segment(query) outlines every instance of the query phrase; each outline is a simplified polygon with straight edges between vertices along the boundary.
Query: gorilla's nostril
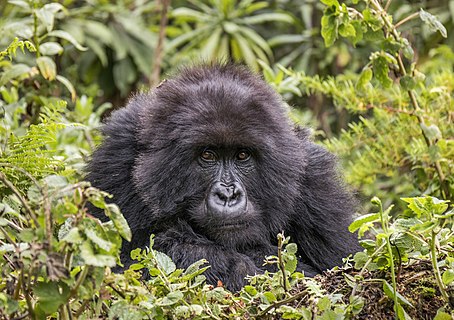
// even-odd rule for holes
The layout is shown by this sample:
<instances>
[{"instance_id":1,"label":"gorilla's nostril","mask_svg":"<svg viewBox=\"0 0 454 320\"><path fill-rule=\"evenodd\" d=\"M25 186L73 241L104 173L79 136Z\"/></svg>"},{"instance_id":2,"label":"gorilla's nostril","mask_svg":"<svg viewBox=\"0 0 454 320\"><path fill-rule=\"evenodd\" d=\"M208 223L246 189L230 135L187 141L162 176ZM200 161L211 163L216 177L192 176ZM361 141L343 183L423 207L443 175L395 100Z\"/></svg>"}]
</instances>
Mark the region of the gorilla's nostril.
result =
<instances>
[{"instance_id":1,"label":"gorilla's nostril","mask_svg":"<svg viewBox=\"0 0 454 320\"><path fill-rule=\"evenodd\" d=\"M212 213L219 214L232 214L244 212L247 205L247 202L245 198L244 193L242 190L242 186L237 183L227 185L220 182L216 182L213 186L211 190L210 195L207 200L208 200L208 208Z\"/></svg>"}]
</instances>

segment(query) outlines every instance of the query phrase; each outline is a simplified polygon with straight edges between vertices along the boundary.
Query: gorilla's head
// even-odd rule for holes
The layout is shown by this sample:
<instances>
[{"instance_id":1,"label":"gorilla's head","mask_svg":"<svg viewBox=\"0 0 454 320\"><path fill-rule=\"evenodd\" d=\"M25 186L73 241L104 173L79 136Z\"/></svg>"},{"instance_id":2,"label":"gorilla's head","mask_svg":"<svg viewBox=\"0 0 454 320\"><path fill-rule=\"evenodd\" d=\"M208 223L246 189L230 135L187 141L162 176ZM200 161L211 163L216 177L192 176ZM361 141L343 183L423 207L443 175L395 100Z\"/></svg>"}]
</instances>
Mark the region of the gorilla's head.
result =
<instances>
[{"instance_id":1,"label":"gorilla's head","mask_svg":"<svg viewBox=\"0 0 454 320\"><path fill-rule=\"evenodd\" d=\"M153 221L182 219L189 222L195 231L218 243L229 246L255 245L285 229L293 205L298 196L298 180L304 166L304 149L289 122L284 104L269 86L241 66L220 66L185 69L178 76L163 83L150 94L136 96L132 102L143 107L137 129L138 157L132 174L136 190L154 214Z\"/></svg>"}]
</instances>

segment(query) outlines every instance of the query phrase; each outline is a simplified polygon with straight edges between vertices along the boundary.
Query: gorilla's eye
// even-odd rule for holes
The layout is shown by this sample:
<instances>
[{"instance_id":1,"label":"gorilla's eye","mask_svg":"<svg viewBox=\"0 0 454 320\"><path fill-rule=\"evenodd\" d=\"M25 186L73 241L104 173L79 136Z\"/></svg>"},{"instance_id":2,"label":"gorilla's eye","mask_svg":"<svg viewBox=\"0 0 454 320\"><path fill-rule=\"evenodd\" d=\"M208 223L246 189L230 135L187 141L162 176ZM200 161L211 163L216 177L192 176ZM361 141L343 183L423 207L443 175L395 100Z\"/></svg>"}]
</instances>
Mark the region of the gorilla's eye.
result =
<instances>
[{"instance_id":1,"label":"gorilla's eye","mask_svg":"<svg viewBox=\"0 0 454 320\"><path fill-rule=\"evenodd\" d=\"M201 154L201 159L208 162L211 162L216 160L216 156L215 153L209 150L204 150Z\"/></svg>"},{"instance_id":2,"label":"gorilla's eye","mask_svg":"<svg viewBox=\"0 0 454 320\"><path fill-rule=\"evenodd\" d=\"M241 151L236 155L236 159L240 161L245 161L249 159L250 157L250 153L246 151Z\"/></svg>"}]
</instances>

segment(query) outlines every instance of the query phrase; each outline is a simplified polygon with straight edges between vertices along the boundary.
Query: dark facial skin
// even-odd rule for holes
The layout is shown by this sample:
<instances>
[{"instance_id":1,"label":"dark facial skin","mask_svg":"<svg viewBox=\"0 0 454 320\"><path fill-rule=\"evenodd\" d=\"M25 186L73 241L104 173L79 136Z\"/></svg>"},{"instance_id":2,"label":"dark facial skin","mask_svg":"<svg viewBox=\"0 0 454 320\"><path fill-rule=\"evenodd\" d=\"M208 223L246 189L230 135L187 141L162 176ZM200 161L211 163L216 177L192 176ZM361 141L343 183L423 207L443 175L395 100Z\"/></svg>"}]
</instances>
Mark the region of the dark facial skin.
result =
<instances>
[{"instance_id":1,"label":"dark facial skin","mask_svg":"<svg viewBox=\"0 0 454 320\"><path fill-rule=\"evenodd\" d=\"M254 174L256 166L253 151L244 147L217 147L212 146L204 148L198 155L197 160L197 165L203 180L207 182L206 195L198 210L199 214L194 214L195 227L207 225L206 221L210 221L209 225L206 229L202 227L203 231L211 239L224 245L230 245L236 248L238 240L242 239L245 230L254 227L258 214L255 209L254 201L249 197L247 188L245 183Z\"/></svg>"}]
</instances>

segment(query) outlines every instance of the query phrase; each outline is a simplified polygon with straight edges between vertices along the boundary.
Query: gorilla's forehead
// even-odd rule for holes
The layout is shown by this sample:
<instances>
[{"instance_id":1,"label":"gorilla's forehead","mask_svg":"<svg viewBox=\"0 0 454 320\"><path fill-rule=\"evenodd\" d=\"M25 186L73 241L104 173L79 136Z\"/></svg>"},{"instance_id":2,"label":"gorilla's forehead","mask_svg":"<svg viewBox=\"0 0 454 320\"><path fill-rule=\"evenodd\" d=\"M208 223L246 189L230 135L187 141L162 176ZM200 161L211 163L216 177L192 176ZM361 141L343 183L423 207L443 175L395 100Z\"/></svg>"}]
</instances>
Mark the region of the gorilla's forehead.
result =
<instances>
[{"instance_id":1,"label":"gorilla's forehead","mask_svg":"<svg viewBox=\"0 0 454 320\"><path fill-rule=\"evenodd\" d=\"M291 128L282 102L274 90L258 77L241 68L225 69L220 68L210 68L190 69L177 78L168 80L154 91L147 104L151 110L144 112L143 124L149 133L159 126L159 132L170 140L183 142L191 140L192 143L210 145L233 145L240 146L277 144L280 138L287 136Z\"/></svg>"}]
</instances>

